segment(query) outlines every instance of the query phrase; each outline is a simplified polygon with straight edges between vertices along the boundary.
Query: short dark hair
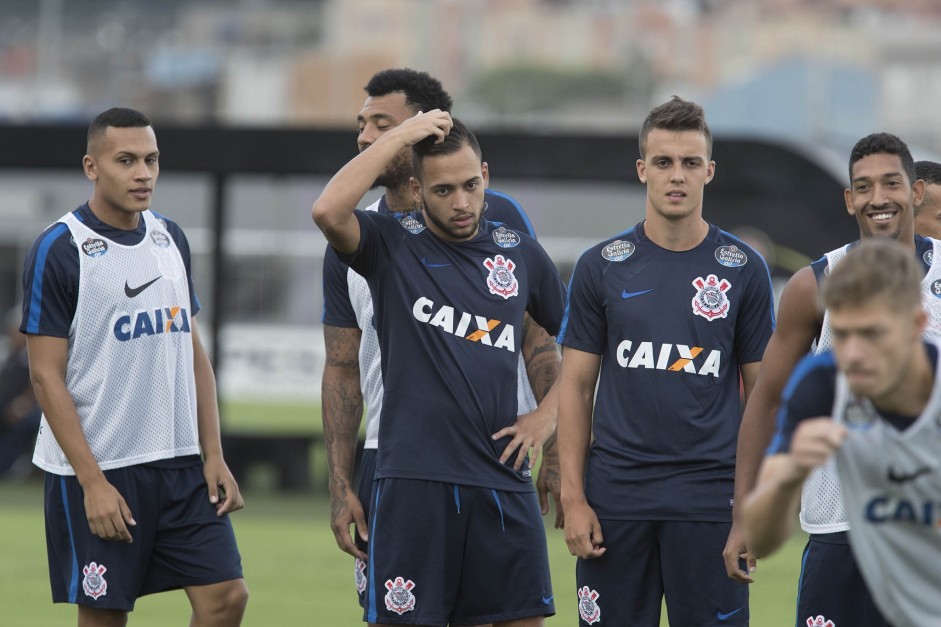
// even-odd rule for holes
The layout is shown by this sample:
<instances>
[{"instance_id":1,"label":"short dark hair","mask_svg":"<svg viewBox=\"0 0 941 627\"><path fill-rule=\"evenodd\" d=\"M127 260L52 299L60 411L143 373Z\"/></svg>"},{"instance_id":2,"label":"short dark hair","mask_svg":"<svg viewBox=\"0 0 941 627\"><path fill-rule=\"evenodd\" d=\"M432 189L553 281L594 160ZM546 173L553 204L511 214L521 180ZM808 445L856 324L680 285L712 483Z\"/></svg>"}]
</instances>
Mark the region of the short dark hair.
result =
<instances>
[{"instance_id":1,"label":"short dark hair","mask_svg":"<svg viewBox=\"0 0 941 627\"><path fill-rule=\"evenodd\" d=\"M898 156L911 185L917 180L913 158L909 149L905 142L895 135L882 132L868 135L858 141L851 151L849 163L849 175L851 184L853 177L853 166L864 157L876 154L888 154Z\"/></svg>"},{"instance_id":2,"label":"short dark hair","mask_svg":"<svg viewBox=\"0 0 941 627\"><path fill-rule=\"evenodd\" d=\"M937 184L941 185L941 164L933 161L922 160L914 163L916 179L924 180L926 184Z\"/></svg>"},{"instance_id":3,"label":"short dark hair","mask_svg":"<svg viewBox=\"0 0 941 627\"><path fill-rule=\"evenodd\" d=\"M136 110L125 108L116 107L107 110L101 113L93 120L88 129L87 136L87 144L89 148L93 140L98 138L103 135L108 127L125 128L135 128L148 127L152 126L151 120L144 114Z\"/></svg>"},{"instance_id":4,"label":"short dark hair","mask_svg":"<svg viewBox=\"0 0 941 627\"><path fill-rule=\"evenodd\" d=\"M394 68L380 71L371 77L364 89L370 97L377 97L399 92L404 93L406 100L406 104L416 112L437 109L450 112L453 106L453 101L450 95L444 89L440 81L427 73L405 68Z\"/></svg>"},{"instance_id":5,"label":"short dark hair","mask_svg":"<svg viewBox=\"0 0 941 627\"><path fill-rule=\"evenodd\" d=\"M704 111L701 106L692 101L688 101L674 95L671 100L652 109L643 123L639 136L639 148L641 159L645 158L647 137L652 129L661 129L671 131L696 131L702 133L706 139L707 149L707 157L711 159L712 145L712 135L705 119Z\"/></svg>"},{"instance_id":6,"label":"short dark hair","mask_svg":"<svg viewBox=\"0 0 941 627\"><path fill-rule=\"evenodd\" d=\"M884 238L865 238L846 255L823 282L821 290L821 302L826 309L840 309L846 307L861 307L881 298L895 310L900 311L919 306L922 301L921 281L923 273L910 250L897 241Z\"/></svg>"},{"instance_id":7,"label":"short dark hair","mask_svg":"<svg viewBox=\"0 0 941 627\"><path fill-rule=\"evenodd\" d=\"M436 143L437 137L432 135L414 145L412 151L412 166L415 177L420 180L421 164L425 158L448 155L456 153L465 145L469 145L482 162L482 153L478 142L474 134L457 118L452 118L453 125L450 131L441 143Z\"/></svg>"}]
</instances>

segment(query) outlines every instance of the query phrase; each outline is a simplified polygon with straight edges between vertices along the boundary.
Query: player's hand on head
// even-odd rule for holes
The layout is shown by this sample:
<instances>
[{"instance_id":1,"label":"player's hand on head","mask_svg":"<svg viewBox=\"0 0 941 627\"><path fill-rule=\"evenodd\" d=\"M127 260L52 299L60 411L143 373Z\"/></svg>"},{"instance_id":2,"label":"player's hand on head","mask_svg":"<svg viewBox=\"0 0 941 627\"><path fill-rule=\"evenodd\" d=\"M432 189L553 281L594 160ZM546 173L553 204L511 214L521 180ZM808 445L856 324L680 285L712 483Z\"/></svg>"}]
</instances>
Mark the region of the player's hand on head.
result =
<instances>
[{"instance_id":1,"label":"player's hand on head","mask_svg":"<svg viewBox=\"0 0 941 627\"><path fill-rule=\"evenodd\" d=\"M206 481L209 501L215 506L218 517L242 509L244 505L244 501L237 483L231 472L223 460L215 458L204 462L204 477Z\"/></svg>"},{"instance_id":2,"label":"player's hand on head","mask_svg":"<svg viewBox=\"0 0 941 627\"><path fill-rule=\"evenodd\" d=\"M439 109L435 109L427 112L419 112L414 116L406 120L401 124L390 131L387 135L395 134L401 137L407 145L413 145L431 136L437 137L435 143L441 143L453 127L453 122L449 113Z\"/></svg>"},{"instance_id":3,"label":"player's hand on head","mask_svg":"<svg viewBox=\"0 0 941 627\"><path fill-rule=\"evenodd\" d=\"M340 494L335 495L331 494L331 528L334 534L338 547L343 551L355 557L367 561L367 555L355 543L352 534L357 533L364 542L368 540L368 529L362 505L353 490L346 489ZM355 525L355 529L351 532L351 525Z\"/></svg>"},{"instance_id":4,"label":"player's hand on head","mask_svg":"<svg viewBox=\"0 0 941 627\"><path fill-rule=\"evenodd\" d=\"M790 446L790 454L798 473L805 475L815 468L824 465L841 446L848 432L845 426L835 422L826 416L802 421L793 434Z\"/></svg>"},{"instance_id":5,"label":"player's hand on head","mask_svg":"<svg viewBox=\"0 0 941 627\"><path fill-rule=\"evenodd\" d=\"M754 579L749 575L756 571L756 557L746 549L744 534L741 528L737 523L733 522L727 542L722 554L728 576L735 581L742 583L753 583ZM745 560L747 572L743 571L740 564L741 560Z\"/></svg>"},{"instance_id":6,"label":"player's hand on head","mask_svg":"<svg viewBox=\"0 0 941 627\"><path fill-rule=\"evenodd\" d=\"M599 557L605 553L606 549L603 545L603 536L600 523L594 510L584 501L576 505L570 505L565 511L565 540L571 555L585 559L591 559Z\"/></svg>"},{"instance_id":7,"label":"player's hand on head","mask_svg":"<svg viewBox=\"0 0 941 627\"><path fill-rule=\"evenodd\" d=\"M105 540L132 543L133 539L128 527L137 525L123 497L102 475L101 479L83 487L85 512L90 531L95 535Z\"/></svg>"}]
</instances>

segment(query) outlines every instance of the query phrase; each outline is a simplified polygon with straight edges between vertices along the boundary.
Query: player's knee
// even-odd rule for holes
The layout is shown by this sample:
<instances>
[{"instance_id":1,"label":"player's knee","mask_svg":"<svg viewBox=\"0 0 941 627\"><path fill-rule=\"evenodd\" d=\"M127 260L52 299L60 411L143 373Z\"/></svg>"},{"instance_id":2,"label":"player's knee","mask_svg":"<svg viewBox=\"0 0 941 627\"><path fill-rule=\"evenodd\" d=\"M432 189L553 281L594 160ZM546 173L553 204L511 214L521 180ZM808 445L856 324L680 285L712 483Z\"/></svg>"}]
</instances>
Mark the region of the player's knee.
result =
<instances>
[{"instance_id":1,"label":"player's knee","mask_svg":"<svg viewBox=\"0 0 941 627\"><path fill-rule=\"evenodd\" d=\"M213 593L208 595L200 595L198 601L193 603L194 624L207 627L239 625L247 605L249 593L243 578L226 582L217 586Z\"/></svg>"}]
</instances>

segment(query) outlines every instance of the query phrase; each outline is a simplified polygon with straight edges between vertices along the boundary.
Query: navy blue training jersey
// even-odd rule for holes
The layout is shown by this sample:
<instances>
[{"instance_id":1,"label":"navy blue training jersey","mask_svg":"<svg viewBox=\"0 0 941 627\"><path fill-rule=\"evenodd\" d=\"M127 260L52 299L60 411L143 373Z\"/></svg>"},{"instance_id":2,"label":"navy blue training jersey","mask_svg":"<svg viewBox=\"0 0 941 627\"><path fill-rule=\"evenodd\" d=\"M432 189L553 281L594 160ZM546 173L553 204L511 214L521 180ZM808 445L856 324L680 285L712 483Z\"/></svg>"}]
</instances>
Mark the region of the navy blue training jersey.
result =
<instances>
[{"instance_id":1,"label":"navy blue training jersey","mask_svg":"<svg viewBox=\"0 0 941 627\"><path fill-rule=\"evenodd\" d=\"M354 328L358 326L356 315L350 300L347 278L347 266L340 262L334 249L328 245L325 255L323 266L323 308L321 321L325 324L341 327ZM501 223L510 229L527 234L536 239L536 234L526 213L515 199L507 194L488 188L485 192L484 218L493 222ZM384 194L377 203L377 212L391 214Z\"/></svg>"},{"instance_id":2,"label":"navy blue training jersey","mask_svg":"<svg viewBox=\"0 0 941 627\"><path fill-rule=\"evenodd\" d=\"M426 228L421 212L396 217L376 212L355 211L362 231L359 250L353 256L339 256L368 280L374 305L374 319L380 341L384 391L376 477L422 479L516 491L532 491L529 471L517 472L497 460L511 438L492 441L491 434L515 423L517 414L517 370L525 311L551 334L558 333L564 306L564 286L549 256L533 238L482 219L478 235L467 242L445 242Z\"/></svg>"},{"instance_id":3,"label":"navy blue training jersey","mask_svg":"<svg viewBox=\"0 0 941 627\"><path fill-rule=\"evenodd\" d=\"M760 360L774 327L770 274L762 257L745 243L711 224L705 240L687 252L668 251L648 240L642 224L587 250L577 262L571 282L565 318L558 341L565 346L601 356L601 368L593 415L593 440L588 460L585 484L587 499L600 518L628 520L659 520L726 521L730 520L736 444L741 414L739 366Z\"/></svg>"},{"instance_id":4,"label":"navy blue training jersey","mask_svg":"<svg viewBox=\"0 0 941 627\"><path fill-rule=\"evenodd\" d=\"M77 303L79 284L79 252L65 223L55 222L38 237L27 254L23 277L23 316L19 331L26 333L68 338ZM72 212L80 221L104 237L121 245L132 246L138 244L146 235L146 224L142 218L139 222L138 228L132 231L117 229L99 220L86 203ZM191 258L189 245L181 228L169 219L154 213L157 218L162 220L180 252L185 265L190 292L191 315L196 315L200 307L191 276Z\"/></svg>"}]
</instances>

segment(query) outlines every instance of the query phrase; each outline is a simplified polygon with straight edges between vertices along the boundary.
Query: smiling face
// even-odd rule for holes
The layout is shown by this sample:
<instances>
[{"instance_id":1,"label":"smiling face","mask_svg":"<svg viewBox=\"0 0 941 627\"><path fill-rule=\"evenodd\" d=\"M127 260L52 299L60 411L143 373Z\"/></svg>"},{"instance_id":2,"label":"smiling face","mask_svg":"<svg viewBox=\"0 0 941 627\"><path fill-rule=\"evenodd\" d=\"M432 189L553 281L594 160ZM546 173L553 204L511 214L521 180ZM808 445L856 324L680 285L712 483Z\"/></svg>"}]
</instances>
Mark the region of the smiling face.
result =
<instances>
[{"instance_id":1,"label":"smiling face","mask_svg":"<svg viewBox=\"0 0 941 627\"><path fill-rule=\"evenodd\" d=\"M485 202L484 196L489 180L487 163L483 163L470 145L464 144L457 152L435 156L425 156L421 163L419 177L411 179L412 190L417 199L421 200L425 217L430 230L441 238L451 241L463 241L476 237Z\"/></svg>"},{"instance_id":2,"label":"smiling face","mask_svg":"<svg viewBox=\"0 0 941 627\"><path fill-rule=\"evenodd\" d=\"M847 211L856 218L859 225L861 238L879 237L909 242L914 237L914 204L920 203L924 188L923 180L911 184L898 155L886 153L875 153L863 157L853 164L851 185L844 193Z\"/></svg>"},{"instance_id":3,"label":"smiling face","mask_svg":"<svg viewBox=\"0 0 941 627\"><path fill-rule=\"evenodd\" d=\"M659 217L672 221L693 217L701 218L704 186L714 177L715 162L710 160L706 137L699 131L673 131L655 128L646 136L645 158L637 160L636 164L639 180L647 186L647 219Z\"/></svg>"},{"instance_id":4,"label":"smiling face","mask_svg":"<svg viewBox=\"0 0 941 627\"><path fill-rule=\"evenodd\" d=\"M150 207L154 188L159 172L159 153L153 127L108 127L89 144L89 153L82 159L86 176L96 184L89 204L92 210L103 222L116 227L126 229L136 228L139 214Z\"/></svg>"}]
</instances>

